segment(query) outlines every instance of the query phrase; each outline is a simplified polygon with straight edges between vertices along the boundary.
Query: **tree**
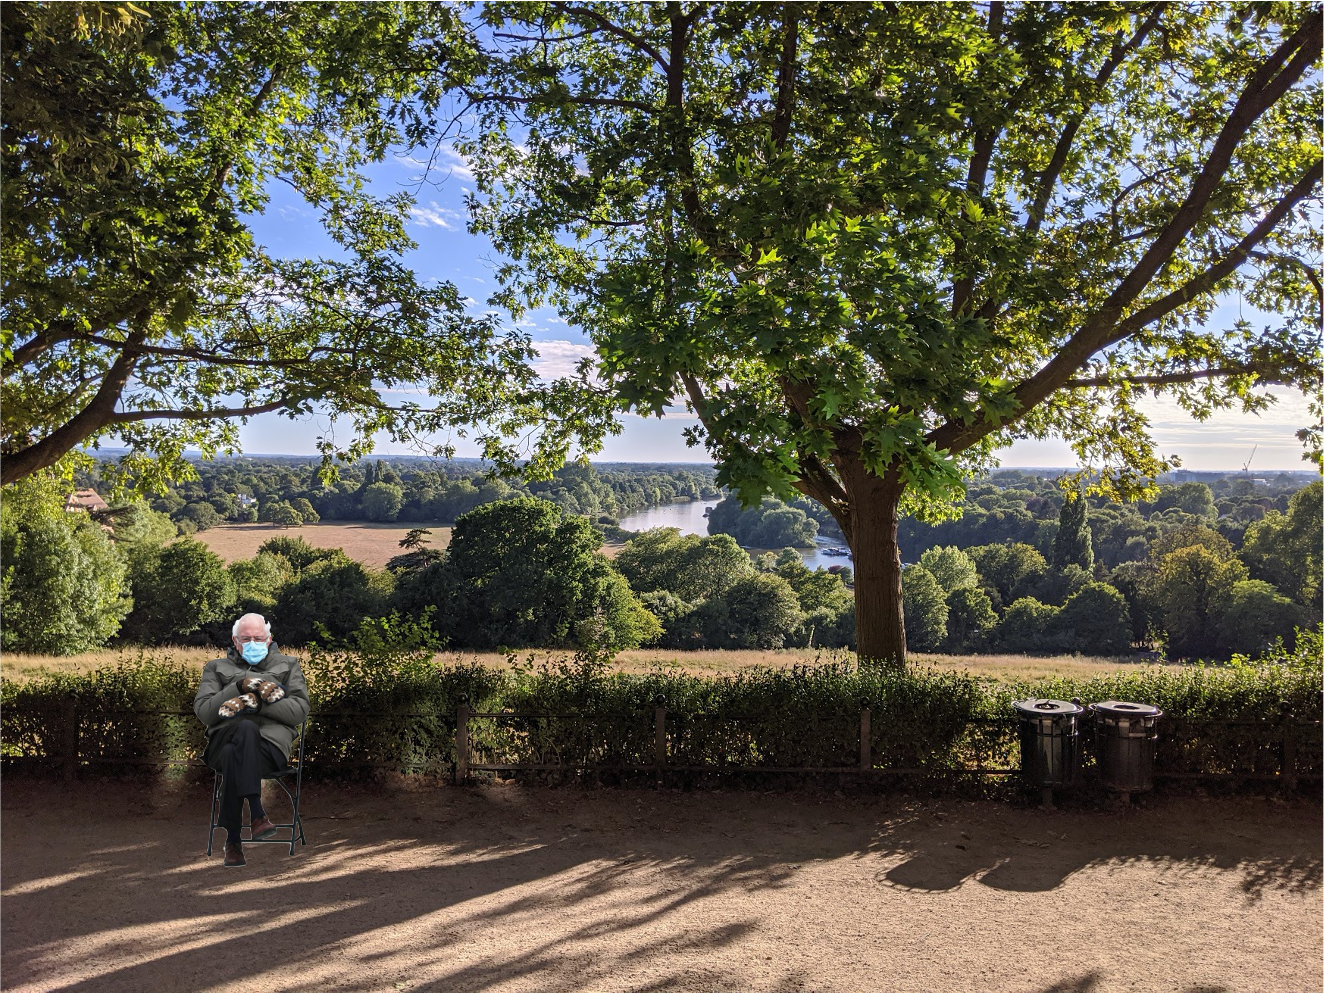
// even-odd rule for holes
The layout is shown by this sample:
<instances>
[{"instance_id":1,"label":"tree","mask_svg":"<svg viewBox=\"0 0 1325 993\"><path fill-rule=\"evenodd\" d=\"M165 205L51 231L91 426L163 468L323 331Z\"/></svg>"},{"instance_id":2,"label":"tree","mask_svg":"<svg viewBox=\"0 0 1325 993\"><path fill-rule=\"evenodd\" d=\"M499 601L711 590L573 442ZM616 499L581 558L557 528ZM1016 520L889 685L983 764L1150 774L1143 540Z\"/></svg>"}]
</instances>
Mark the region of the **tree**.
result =
<instances>
[{"instance_id":1,"label":"tree","mask_svg":"<svg viewBox=\"0 0 1325 993\"><path fill-rule=\"evenodd\" d=\"M635 590L641 592L666 591L685 601L694 602L722 595L737 582L754 571L749 557L728 534L704 536L682 535L677 528L655 528L641 532L627 542L613 562Z\"/></svg>"},{"instance_id":2,"label":"tree","mask_svg":"<svg viewBox=\"0 0 1325 993\"><path fill-rule=\"evenodd\" d=\"M269 552L260 552L251 559L235 561L226 568L235 587L236 613L256 612L267 615L271 612L280 589L294 578L294 571L287 559Z\"/></svg>"},{"instance_id":3,"label":"tree","mask_svg":"<svg viewBox=\"0 0 1325 993\"><path fill-rule=\"evenodd\" d=\"M463 145L477 175L473 225L511 259L499 272L511 303L552 304L593 338L600 378L627 408L656 415L683 395L725 484L749 504L802 492L829 508L853 551L860 655L900 666L906 653L897 521L903 511L938 513L961 492L962 477L1015 435L1068 437L1100 492L1137 493L1164 468L1136 404L1146 391L1167 390L1196 415L1224 406L1262 407L1261 385L1281 381L1313 394L1318 376L1320 301L1312 200L1322 171L1319 144L1321 13L1316 5L1098 4L693 4L484 5L492 33L485 73L462 88L481 125ZM1276 316L1269 328L1205 326L1219 294L1235 290Z\"/></svg>"},{"instance_id":4,"label":"tree","mask_svg":"<svg viewBox=\"0 0 1325 993\"><path fill-rule=\"evenodd\" d=\"M1072 494L1065 500L1060 510L1058 530L1054 540L1053 567L1057 570L1063 570L1069 565L1076 565L1089 572L1093 569L1094 561L1091 532L1087 522L1087 501L1083 494Z\"/></svg>"},{"instance_id":5,"label":"tree","mask_svg":"<svg viewBox=\"0 0 1325 993\"><path fill-rule=\"evenodd\" d=\"M952 546L928 548L921 556L920 563L936 579L947 594L959 589L978 586L979 578L975 563L964 551Z\"/></svg>"},{"instance_id":6,"label":"tree","mask_svg":"<svg viewBox=\"0 0 1325 993\"><path fill-rule=\"evenodd\" d=\"M564 404L567 387L539 387L527 336L502 333L490 317L468 317L461 294L452 285L422 285L399 259L413 245L404 228L413 201L407 193L374 198L363 183L362 166L424 136L422 117L468 63L459 8L410 3L289 5L162 2L139 6L129 3L7 3L0 14L4 181L0 231L3 278L2 481L7 484L58 462L72 449L114 435L132 448L123 468L150 483L188 472L181 455L186 445L208 453L238 448L238 422L269 410L297 417L317 408L353 424L348 443L322 439L324 457L363 455L380 429L439 451L426 437L439 429L481 424L491 455L504 457L499 436L548 421L532 454L543 469L565 456L567 420L550 407L535 417L538 396ZM247 220L267 204L270 183L289 184L316 210L335 249L322 259L278 259L255 242ZM420 386L421 402L393 404L379 390Z\"/></svg>"},{"instance_id":7,"label":"tree","mask_svg":"<svg viewBox=\"0 0 1325 993\"><path fill-rule=\"evenodd\" d=\"M180 640L211 623L224 621L236 602L236 588L221 558L200 542L189 539L182 539L158 550L137 565L131 576L135 609L125 619L122 635L125 639L138 644L160 644Z\"/></svg>"},{"instance_id":8,"label":"tree","mask_svg":"<svg viewBox=\"0 0 1325 993\"><path fill-rule=\"evenodd\" d=\"M291 505L303 524L314 524L319 522L320 516L307 498L303 497L299 497L291 501Z\"/></svg>"},{"instance_id":9,"label":"tree","mask_svg":"<svg viewBox=\"0 0 1325 993\"><path fill-rule=\"evenodd\" d=\"M770 649L784 647L787 637L800 627L802 619L796 596L790 585L778 575L754 574L741 579L721 595L706 601L697 608L706 646L727 649Z\"/></svg>"},{"instance_id":10,"label":"tree","mask_svg":"<svg viewBox=\"0 0 1325 993\"><path fill-rule=\"evenodd\" d=\"M932 574L922 566L913 566L904 571L902 582L902 594L905 606L908 642L919 651L938 651L947 634L948 609L944 590Z\"/></svg>"},{"instance_id":11,"label":"tree","mask_svg":"<svg viewBox=\"0 0 1325 993\"><path fill-rule=\"evenodd\" d=\"M393 586L390 573L370 569L350 559L339 549L330 555L304 567L295 579L280 588L272 613L273 633L282 645L305 645L317 638L320 624L333 639L344 639L356 630L364 618L385 616Z\"/></svg>"},{"instance_id":12,"label":"tree","mask_svg":"<svg viewBox=\"0 0 1325 993\"><path fill-rule=\"evenodd\" d=\"M482 506L462 516L455 524L444 568L435 575L438 625L453 643L477 647L520 646L555 647L594 643L597 633L583 623L607 610L613 602L622 603L609 563L599 552L602 536L585 518L567 515L553 503L529 497ZM606 625L626 632L635 622L607 615Z\"/></svg>"},{"instance_id":13,"label":"tree","mask_svg":"<svg viewBox=\"0 0 1325 993\"><path fill-rule=\"evenodd\" d=\"M301 537L280 536L266 540L257 549L257 555L268 554L276 555L285 559L296 574L301 572L316 562L336 557L340 550L314 547Z\"/></svg>"},{"instance_id":14,"label":"tree","mask_svg":"<svg viewBox=\"0 0 1325 993\"><path fill-rule=\"evenodd\" d=\"M259 520L281 528L300 527L303 522L301 515L296 511L289 501L277 500L264 504L259 515Z\"/></svg>"},{"instance_id":15,"label":"tree","mask_svg":"<svg viewBox=\"0 0 1325 993\"><path fill-rule=\"evenodd\" d=\"M1127 601L1123 594L1112 586L1104 583L1092 582L1085 585L1069 597L1056 616L1054 636L1057 648L1089 654L1119 654L1129 650L1131 639L1131 615Z\"/></svg>"},{"instance_id":16,"label":"tree","mask_svg":"<svg viewBox=\"0 0 1325 993\"><path fill-rule=\"evenodd\" d=\"M1220 654L1217 621L1219 604L1229 597L1235 585L1246 578L1246 567L1236 558L1222 558L1203 545L1194 545L1170 552L1160 559L1151 581L1150 593L1161 614L1165 647L1171 656L1177 658L1214 658Z\"/></svg>"},{"instance_id":17,"label":"tree","mask_svg":"<svg viewBox=\"0 0 1325 993\"><path fill-rule=\"evenodd\" d=\"M1295 630L1299 627L1305 628L1314 621L1319 624L1319 616L1313 617L1302 607L1283 595L1268 583L1255 579L1236 582L1216 605L1218 636L1222 655L1241 654L1254 657L1263 654L1281 639L1291 650L1295 640Z\"/></svg>"},{"instance_id":18,"label":"tree","mask_svg":"<svg viewBox=\"0 0 1325 993\"><path fill-rule=\"evenodd\" d=\"M117 632L131 605L124 561L103 530L85 514L66 514L62 508L62 495L49 479L35 478L7 491L0 512L0 637L5 651L68 655L99 647Z\"/></svg>"},{"instance_id":19,"label":"tree","mask_svg":"<svg viewBox=\"0 0 1325 993\"><path fill-rule=\"evenodd\" d=\"M1317 480L1290 497L1286 515L1272 510L1263 519L1248 526L1239 555L1249 568L1252 578L1264 580L1293 597L1298 603L1319 615L1321 611L1322 577L1322 484Z\"/></svg>"},{"instance_id":20,"label":"tree","mask_svg":"<svg viewBox=\"0 0 1325 993\"><path fill-rule=\"evenodd\" d=\"M944 649L951 652L963 652L979 650L985 647L988 637L998 624L998 618L993 609L989 596L981 589L970 587L958 587L949 592L945 601L948 608Z\"/></svg>"},{"instance_id":21,"label":"tree","mask_svg":"<svg viewBox=\"0 0 1325 993\"><path fill-rule=\"evenodd\" d=\"M1060 608L1045 604L1031 597L1023 597L1014 601L1006 610L995 633L996 642L1005 650L1017 652L1041 652L1052 648L1052 632Z\"/></svg>"},{"instance_id":22,"label":"tree","mask_svg":"<svg viewBox=\"0 0 1325 993\"><path fill-rule=\"evenodd\" d=\"M365 517L371 521L392 521L396 519L403 504L403 488L397 484L380 482L369 485L362 496L361 509Z\"/></svg>"},{"instance_id":23,"label":"tree","mask_svg":"<svg viewBox=\"0 0 1325 993\"><path fill-rule=\"evenodd\" d=\"M980 576L998 596L999 605L1009 604L1022 595L1026 586L1043 575L1048 567L1046 560L1035 548L1023 543L979 546L965 550L975 562Z\"/></svg>"}]
</instances>

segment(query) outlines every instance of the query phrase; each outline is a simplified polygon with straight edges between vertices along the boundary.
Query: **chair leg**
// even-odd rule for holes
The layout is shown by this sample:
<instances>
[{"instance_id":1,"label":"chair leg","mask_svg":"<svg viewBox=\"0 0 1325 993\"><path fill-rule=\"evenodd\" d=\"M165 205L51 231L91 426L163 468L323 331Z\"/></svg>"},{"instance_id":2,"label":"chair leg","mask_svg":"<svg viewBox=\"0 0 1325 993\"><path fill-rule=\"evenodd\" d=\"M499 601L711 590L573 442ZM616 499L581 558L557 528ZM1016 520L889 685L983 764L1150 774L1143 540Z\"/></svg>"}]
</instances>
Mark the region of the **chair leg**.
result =
<instances>
[{"instance_id":1,"label":"chair leg","mask_svg":"<svg viewBox=\"0 0 1325 993\"><path fill-rule=\"evenodd\" d=\"M207 850L206 854L210 857L212 854L213 846L214 832L217 826L216 821L216 814L221 785L221 777L219 773L214 772L214 786L211 813L209 819L210 826L209 831Z\"/></svg>"}]
</instances>

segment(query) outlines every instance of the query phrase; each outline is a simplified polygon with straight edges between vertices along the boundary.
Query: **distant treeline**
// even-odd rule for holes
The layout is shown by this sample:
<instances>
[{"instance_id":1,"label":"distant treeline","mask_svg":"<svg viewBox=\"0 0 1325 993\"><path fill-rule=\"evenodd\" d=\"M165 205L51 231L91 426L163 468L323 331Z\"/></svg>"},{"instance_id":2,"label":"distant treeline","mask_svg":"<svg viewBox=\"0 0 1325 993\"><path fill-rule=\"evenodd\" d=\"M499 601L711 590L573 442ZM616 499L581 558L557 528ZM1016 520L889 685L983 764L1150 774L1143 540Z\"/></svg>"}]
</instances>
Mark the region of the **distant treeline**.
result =
<instances>
[{"instance_id":1,"label":"distant treeline","mask_svg":"<svg viewBox=\"0 0 1325 993\"><path fill-rule=\"evenodd\" d=\"M201 543L179 536L176 522L141 501L94 516L63 511L65 492L47 479L8 488L0 516L0 633L8 650L68 654L119 639L128 643L226 642L228 623L241 611L256 610L271 618L283 645L348 637L366 619L401 614L426 624L440 644L463 648L663 645L678 648L851 647L856 624L851 569L809 570L794 547L750 555L727 528L751 545L777 544L776 537L813 538L817 525L798 508L769 501L744 512L730 497L713 508L709 536L685 536L665 527L630 536L614 562L599 554L607 525L545 497L518 496L511 490L456 517L449 548L433 550L427 529L413 529L385 570L371 569L339 552L313 548L289 531L275 531L254 558L226 564ZM1154 502L1122 507L1082 498L1066 499L1052 481L1013 473L972 483L963 520L930 526L905 521L903 589L908 642L912 650L1118 653L1157 645L1174 658L1217 658L1261 652L1301 627L1319 626L1321 614L1321 483L1295 490L1244 479L1162 486ZM586 468L559 476L555 490L580 502L617 493ZM377 467L358 478L364 492L385 484Z\"/></svg>"},{"instance_id":2,"label":"distant treeline","mask_svg":"<svg viewBox=\"0 0 1325 993\"><path fill-rule=\"evenodd\" d=\"M567 465L548 481L524 483L489 477L478 460L426 462L382 459L343 468L338 482L323 483L316 460L242 459L195 463L198 479L180 482L148 502L152 509L168 515L183 534L231 522L262 522L289 527L321 520L353 520L451 523L480 505L527 495L550 501L569 513L613 521L640 510L680 500L710 499L719 496L713 467L694 466L615 464L603 466ZM99 488L105 486L100 469L94 469L79 478L78 485Z\"/></svg>"}]
</instances>

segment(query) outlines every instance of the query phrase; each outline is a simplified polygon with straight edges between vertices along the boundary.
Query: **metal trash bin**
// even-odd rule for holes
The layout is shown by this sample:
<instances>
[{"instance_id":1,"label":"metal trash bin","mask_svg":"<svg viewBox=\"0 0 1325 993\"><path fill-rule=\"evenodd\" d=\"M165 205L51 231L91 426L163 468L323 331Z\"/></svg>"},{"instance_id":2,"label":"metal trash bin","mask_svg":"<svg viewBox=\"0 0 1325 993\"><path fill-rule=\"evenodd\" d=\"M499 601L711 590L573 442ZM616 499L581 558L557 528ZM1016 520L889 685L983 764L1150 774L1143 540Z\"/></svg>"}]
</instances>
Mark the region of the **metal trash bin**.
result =
<instances>
[{"instance_id":1,"label":"metal trash bin","mask_svg":"<svg viewBox=\"0 0 1325 993\"><path fill-rule=\"evenodd\" d=\"M1079 775L1080 759L1078 716L1084 712L1078 701L1067 701L1048 699L1028 699L1012 703L1019 720L1019 738L1023 780L1027 785L1041 788L1044 807L1052 807L1052 788L1075 785Z\"/></svg>"},{"instance_id":2,"label":"metal trash bin","mask_svg":"<svg viewBox=\"0 0 1325 993\"><path fill-rule=\"evenodd\" d=\"M1105 701L1090 705L1094 719L1096 752L1101 781L1108 789L1127 794L1148 791L1153 788L1153 770L1157 736L1157 721L1164 715L1160 709L1152 705L1119 701Z\"/></svg>"}]
</instances>

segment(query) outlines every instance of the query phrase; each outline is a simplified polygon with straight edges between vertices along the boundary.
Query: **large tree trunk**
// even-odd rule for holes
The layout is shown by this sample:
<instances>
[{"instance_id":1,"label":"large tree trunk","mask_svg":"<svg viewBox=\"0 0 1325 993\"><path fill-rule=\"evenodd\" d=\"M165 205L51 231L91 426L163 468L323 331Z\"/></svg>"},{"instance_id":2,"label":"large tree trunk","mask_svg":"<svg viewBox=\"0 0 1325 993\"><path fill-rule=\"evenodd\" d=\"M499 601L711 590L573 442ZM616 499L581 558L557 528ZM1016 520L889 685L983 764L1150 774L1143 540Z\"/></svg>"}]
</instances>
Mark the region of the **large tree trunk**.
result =
<instances>
[{"instance_id":1,"label":"large tree trunk","mask_svg":"<svg viewBox=\"0 0 1325 993\"><path fill-rule=\"evenodd\" d=\"M900 551L897 540L898 509L904 486L893 471L884 480L870 475L868 485L852 487L850 505L851 522L850 539L854 560L857 649L861 663L900 669L905 665L906 641L902 600Z\"/></svg>"}]
</instances>

